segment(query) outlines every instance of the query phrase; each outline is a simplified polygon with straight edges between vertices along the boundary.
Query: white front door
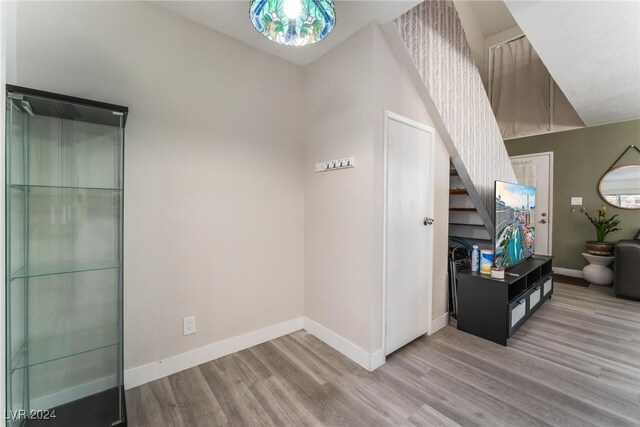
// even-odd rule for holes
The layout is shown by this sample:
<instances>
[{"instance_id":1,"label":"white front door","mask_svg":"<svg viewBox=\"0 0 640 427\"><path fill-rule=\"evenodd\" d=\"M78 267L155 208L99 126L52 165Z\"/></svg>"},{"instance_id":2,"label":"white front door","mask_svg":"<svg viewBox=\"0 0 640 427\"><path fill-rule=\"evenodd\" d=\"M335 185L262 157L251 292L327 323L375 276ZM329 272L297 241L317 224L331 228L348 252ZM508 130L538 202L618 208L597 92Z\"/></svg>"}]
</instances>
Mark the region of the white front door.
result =
<instances>
[{"instance_id":1,"label":"white front door","mask_svg":"<svg viewBox=\"0 0 640 427\"><path fill-rule=\"evenodd\" d=\"M536 217L535 230L536 246L535 253L543 255L552 255L552 214L553 192L553 152L510 157L518 183L521 184L536 187Z\"/></svg>"},{"instance_id":2,"label":"white front door","mask_svg":"<svg viewBox=\"0 0 640 427\"><path fill-rule=\"evenodd\" d=\"M431 290L432 268L433 226L433 152L434 146L433 129L388 112L387 122L386 205L386 256L385 271L386 315L385 354L389 354L420 336L428 332L431 319Z\"/></svg>"}]
</instances>

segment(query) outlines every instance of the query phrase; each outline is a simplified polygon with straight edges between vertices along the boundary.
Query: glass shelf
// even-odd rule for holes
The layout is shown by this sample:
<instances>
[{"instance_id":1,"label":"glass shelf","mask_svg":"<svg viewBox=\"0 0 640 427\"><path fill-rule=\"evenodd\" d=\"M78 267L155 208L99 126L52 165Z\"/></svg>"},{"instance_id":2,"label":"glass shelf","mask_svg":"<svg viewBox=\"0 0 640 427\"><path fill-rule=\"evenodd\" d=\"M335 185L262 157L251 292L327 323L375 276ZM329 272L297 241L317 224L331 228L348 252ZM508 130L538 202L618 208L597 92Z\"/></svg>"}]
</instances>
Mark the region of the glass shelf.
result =
<instances>
[{"instance_id":1,"label":"glass shelf","mask_svg":"<svg viewBox=\"0 0 640 427\"><path fill-rule=\"evenodd\" d=\"M32 117L24 117L22 121L16 121L11 140L11 166L7 183L19 185L29 184L34 185L72 187L81 185L90 188L118 188L122 186L122 181L120 167L122 162L120 158L122 143L117 127L81 122L74 120L64 120L54 117L36 115Z\"/></svg>"},{"instance_id":2,"label":"glass shelf","mask_svg":"<svg viewBox=\"0 0 640 427\"><path fill-rule=\"evenodd\" d=\"M28 363L25 357L26 352L24 347L15 357L11 372L29 367L51 362L61 359L104 349L118 345L117 330L116 325L112 325L114 327L82 331L62 337L48 337L44 339L34 340L28 343L28 350L29 358Z\"/></svg>"},{"instance_id":3,"label":"glass shelf","mask_svg":"<svg viewBox=\"0 0 640 427\"><path fill-rule=\"evenodd\" d=\"M31 189L56 190L80 190L99 191L103 191L120 192L123 190L119 188L93 187L67 186L40 185L11 184L9 187L13 189L27 190Z\"/></svg>"},{"instance_id":4,"label":"glass shelf","mask_svg":"<svg viewBox=\"0 0 640 427\"><path fill-rule=\"evenodd\" d=\"M25 368L13 370L9 375L15 392L23 390L20 384L28 371L28 378L24 382L28 385L29 393L36 396L36 400L31 401L31 409L35 410L52 408L49 406L43 408L37 400L44 400L48 397L56 395L62 387L66 386L77 392L81 392L88 385L93 389L97 388L108 389L119 386L117 377L119 348L117 344L72 355L62 358L55 359ZM111 422L101 425L109 426ZM64 423L54 425L65 425Z\"/></svg>"},{"instance_id":5,"label":"glass shelf","mask_svg":"<svg viewBox=\"0 0 640 427\"><path fill-rule=\"evenodd\" d=\"M116 269L121 267L120 263L116 261L108 261L106 262L90 262L82 264L53 265L45 266L32 266L28 268L23 268L19 270L11 276L11 280L37 277L54 275L69 274L95 271Z\"/></svg>"},{"instance_id":6,"label":"glass shelf","mask_svg":"<svg viewBox=\"0 0 640 427\"><path fill-rule=\"evenodd\" d=\"M13 255L10 275L11 279L114 268L120 267L120 234L122 190L93 189L43 186L12 186L11 191L13 220L11 224L11 250Z\"/></svg>"},{"instance_id":7,"label":"glass shelf","mask_svg":"<svg viewBox=\"0 0 640 427\"><path fill-rule=\"evenodd\" d=\"M12 307L21 308L20 313L12 313L12 317L16 316L24 318L28 325L28 336L24 336L21 323L13 322L11 332L14 337L23 337L12 347L12 370L20 369L116 345L119 341L118 314L114 306L119 299L118 282L121 269L102 269L64 274L32 277L28 280L16 280L12 282L10 300ZM18 305L24 301L30 302L26 307Z\"/></svg>"}]
</instances>

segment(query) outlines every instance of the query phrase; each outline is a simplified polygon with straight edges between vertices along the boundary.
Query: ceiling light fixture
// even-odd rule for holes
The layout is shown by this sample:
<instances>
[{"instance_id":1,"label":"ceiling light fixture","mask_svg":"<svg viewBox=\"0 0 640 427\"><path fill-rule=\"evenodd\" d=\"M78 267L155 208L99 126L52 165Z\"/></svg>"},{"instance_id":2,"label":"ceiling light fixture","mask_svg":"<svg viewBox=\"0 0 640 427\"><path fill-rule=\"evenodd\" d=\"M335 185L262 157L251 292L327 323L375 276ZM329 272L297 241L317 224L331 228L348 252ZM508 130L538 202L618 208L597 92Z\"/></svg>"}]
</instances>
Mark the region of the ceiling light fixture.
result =
<instances>
[{"instance_id":1,"label":"ceiling light fixture","mask_svg":"<svg viewBox=\"0 0 640 427\"><path fill-rule=\"evenodd\" d=\"M250 19L255 28L266 37L277 43L290 46L304 46L321 41L329 34L335 25L335 8L333 0L251 0L250 7Z\"/></svg>"}]
</instances>

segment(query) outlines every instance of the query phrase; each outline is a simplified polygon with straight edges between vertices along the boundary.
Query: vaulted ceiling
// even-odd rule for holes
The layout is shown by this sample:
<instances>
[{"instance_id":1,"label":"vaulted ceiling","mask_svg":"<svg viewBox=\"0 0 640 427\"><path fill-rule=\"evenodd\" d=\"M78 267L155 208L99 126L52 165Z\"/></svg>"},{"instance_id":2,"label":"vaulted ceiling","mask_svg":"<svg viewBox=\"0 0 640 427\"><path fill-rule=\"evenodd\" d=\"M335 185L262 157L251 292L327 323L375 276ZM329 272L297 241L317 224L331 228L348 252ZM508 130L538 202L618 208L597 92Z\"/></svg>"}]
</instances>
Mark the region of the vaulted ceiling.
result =
<instances>
[{"instance_id":1,"label":"vaulted ceiling","mask_svg":"<svg viewBox=\"0 0 640 427\"><path fill-rule=\"evenodd\" d=\"M640 118L640 1L535 1L505 0L506 5L555 80L585 124L589 126Z\"/></svg>"},{"instance_id":2,"label":"vaulted ceiling","mask_svg":"<svg viewBox=\"0 0 640 427\"><path fill-rule=\"evenodd\" d=\"M235 0L233 1L151 1L156 5L162 8L241 41L254 47L299 65L307 65L327 52L342 42L372 21L376 21L384 24L396 18L422 1L419 0L381 0L373 1L359 0L355 1L343 0L335 0L336 14L336 26L330 35L320 43L303 47L292 47L279 45L268 40L255 30L249 20L249 0Z\"/></svg>"},{"instance_id":3,"label":"vaulted ceiling","mask_svg":"<svg viewBox=\"0 0 640 427\"><path fill-rule=\"evenodd\" d=\"M482 33L485 38L516 25L516 23L503 1L489 0L475 0L471 1L467 0L470 9L475 16L478 25Z\"/></svg>"},{"instance_id":4,"label":"vaulted ceiling","mask_svg":"<svg viewBox=\"0 0 640 427\"><path fill-rule=\"evenodd\" d=\"M514 19L527 36L555 80L587 126L640 118L640 1L529 1L525 0L487 1L478 0L469 3L484 38L513 25ZM337 25L332 33L322 42L311 46L293 48L276 44L266 39L253 28L248 18L249 0L224 0L220 1L152 1L160 7L298 65L307 65L333 48L372 21L386 23L396 18L420 2L420 0L336 0Z\"/></svg>"}]
</instances>

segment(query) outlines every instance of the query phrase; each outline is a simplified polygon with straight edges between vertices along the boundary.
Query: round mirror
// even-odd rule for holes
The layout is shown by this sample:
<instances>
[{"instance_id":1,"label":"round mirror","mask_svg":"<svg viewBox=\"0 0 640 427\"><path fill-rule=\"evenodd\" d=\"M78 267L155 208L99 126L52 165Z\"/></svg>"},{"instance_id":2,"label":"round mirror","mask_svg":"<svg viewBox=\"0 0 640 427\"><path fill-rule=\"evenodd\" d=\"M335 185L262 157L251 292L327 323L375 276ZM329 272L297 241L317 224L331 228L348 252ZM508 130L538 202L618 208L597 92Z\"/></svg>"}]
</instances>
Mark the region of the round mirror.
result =
<instances>
[{"instance_id":1,"label":"round mirror","mask_svg":"<svg viewBox=\"0 0 640 427\"><path fill-rule=\"evenodd\" d=\"M601 179L599 183L599 192L604 201L613 206L624 209L640 209L640 165L628 165L615 168L606 173Z\"/></svg>"}]
</instances>

